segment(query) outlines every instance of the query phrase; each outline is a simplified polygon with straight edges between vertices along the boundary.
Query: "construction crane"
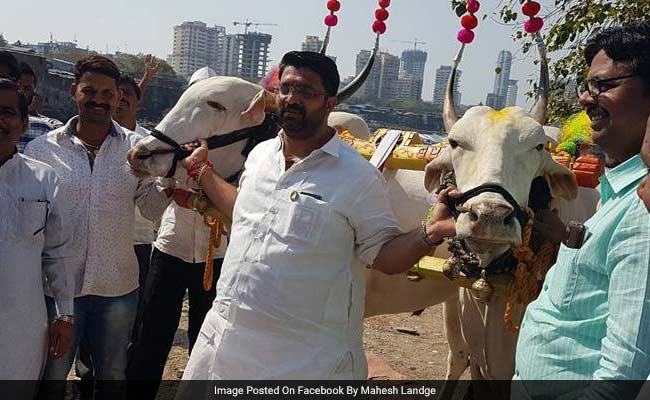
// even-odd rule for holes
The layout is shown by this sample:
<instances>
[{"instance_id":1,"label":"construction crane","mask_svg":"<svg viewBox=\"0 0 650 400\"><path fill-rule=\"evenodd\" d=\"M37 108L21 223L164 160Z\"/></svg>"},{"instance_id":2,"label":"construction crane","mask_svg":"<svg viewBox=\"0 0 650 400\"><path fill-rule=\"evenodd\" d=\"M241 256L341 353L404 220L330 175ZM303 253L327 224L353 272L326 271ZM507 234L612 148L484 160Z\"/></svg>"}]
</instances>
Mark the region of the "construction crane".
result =
<instances>
[{"instance_id":1,"label":"construction crane","mask_svg":"<svg viewBox=\"0 0 650 400\"><path fill-rule=\"evenodd\" d=\"M417 45L420 44L426 44L426 42L418 41L417 37L416 39L412 40L413 41L397 40L390 40L393 42L408 43L410 44L411 42L414 46L413 49L416 50L417 50Z\"/></svg>"},{"instance_id":2,"label":"construction crane","mask_svg":"<svg viewBox=\"0 0 650 400\"><path fill-rule=\"evenodd\" d=\"M235 26L240 25L244 25L245 29L244 34L248 34L248 28L252 25L256 27L261 26L277 26L277 24L270 23L266 23L252 22L247 19L244 21L234 21L233 24Z\"/></svg>"}]
</instances>

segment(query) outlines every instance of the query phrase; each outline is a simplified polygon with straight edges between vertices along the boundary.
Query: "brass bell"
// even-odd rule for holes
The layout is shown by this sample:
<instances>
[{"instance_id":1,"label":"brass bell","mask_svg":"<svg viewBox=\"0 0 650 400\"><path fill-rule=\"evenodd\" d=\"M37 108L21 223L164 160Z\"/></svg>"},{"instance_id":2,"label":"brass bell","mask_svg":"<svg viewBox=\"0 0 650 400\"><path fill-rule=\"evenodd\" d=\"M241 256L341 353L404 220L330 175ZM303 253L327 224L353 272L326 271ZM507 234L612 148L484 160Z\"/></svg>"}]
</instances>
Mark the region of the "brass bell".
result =
<instances>
[{"instance_id":1,"label":"brass bell","mask_svg":"<svg viewBox=\"0 0 650 400\"><path fill-rule=\"evenodd\" d=\"M475 300L482 303L487 303L490 299L494 292L494 288L490 284L487 279L487 274L484 268L481 273L481 277L472 284L471 293Z\"/></svg>"}]
</instances>

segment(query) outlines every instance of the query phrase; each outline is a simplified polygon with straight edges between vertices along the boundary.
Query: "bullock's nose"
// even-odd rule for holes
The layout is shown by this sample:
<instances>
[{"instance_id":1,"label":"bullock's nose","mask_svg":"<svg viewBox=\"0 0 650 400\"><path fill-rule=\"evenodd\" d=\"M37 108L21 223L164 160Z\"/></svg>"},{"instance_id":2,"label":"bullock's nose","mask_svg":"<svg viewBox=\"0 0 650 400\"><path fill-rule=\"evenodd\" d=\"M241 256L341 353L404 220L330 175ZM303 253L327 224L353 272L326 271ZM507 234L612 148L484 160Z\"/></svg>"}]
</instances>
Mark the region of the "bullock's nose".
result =
<instances>
[{"instance_id":1,"label":"bullock's nose","mask_svg":"<svg viewBox=\"0 0 650 400\"><path fill-rule=\"evenodd\" d=\"M489 224L496 225L498 224L509 225L514 222L514 210L512 206L506 203L491 203L482 202L480 203L476 203L471 205L468 211L471 222L477 224Z\"/></svg>"}]
</instances>

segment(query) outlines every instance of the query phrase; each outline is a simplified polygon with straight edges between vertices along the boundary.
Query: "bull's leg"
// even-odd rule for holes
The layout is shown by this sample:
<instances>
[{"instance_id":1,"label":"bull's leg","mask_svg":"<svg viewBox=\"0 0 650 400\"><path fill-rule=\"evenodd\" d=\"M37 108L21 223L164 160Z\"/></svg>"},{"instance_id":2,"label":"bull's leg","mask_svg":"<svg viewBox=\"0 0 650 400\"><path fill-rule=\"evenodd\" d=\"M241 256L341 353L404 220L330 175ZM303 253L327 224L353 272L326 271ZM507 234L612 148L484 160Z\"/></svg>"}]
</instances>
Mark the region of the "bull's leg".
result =
<instances>
[{"instance_id":1,"label":"bull's leg","mask_svg":"<svg viewBox=\"0 0 650 400\"><path fill-rule=\"evenodd\" d=\"M451 399L456 388L458 381L463 373L469 365L469 349L462 334L460 315L460 304L458 294L456 290L456 295L446 300L443 304L443 317L446 336L449 348L447 364L447 370L446 381L441 391L441 400Z\"/></svg>"}]
</instances>

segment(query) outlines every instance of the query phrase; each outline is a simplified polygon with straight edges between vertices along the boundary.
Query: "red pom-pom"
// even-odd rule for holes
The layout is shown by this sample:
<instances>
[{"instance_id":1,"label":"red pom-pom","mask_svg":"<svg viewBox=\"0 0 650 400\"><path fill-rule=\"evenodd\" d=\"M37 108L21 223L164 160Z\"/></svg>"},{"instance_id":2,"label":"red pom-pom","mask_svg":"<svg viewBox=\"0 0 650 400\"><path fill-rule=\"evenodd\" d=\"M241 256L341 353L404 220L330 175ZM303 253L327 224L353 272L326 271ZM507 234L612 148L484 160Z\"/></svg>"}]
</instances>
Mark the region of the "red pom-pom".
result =
<instances>
[{"instance_id":1,"label":"red pom-pom","mask_svg":"<svg viewBox=\"0 0 650 400\"><path fill-rule=\"evenodd\" d=\"M380 8L381 9L377 9L375 12L376 19L380 21L384 21L388 19L389 15L389 13L386 9Z\"/></svg>"},{"instance_id":2,"label":"red pom-pom","mask_svg":"<svg viewBox=\"0 0 650 400\"><path fill-rule=\"evenodd\" d=\"M335 15L330 15L332 14L325 16L324 22L326 26L331 27L336 26L338 22L338 17Z\"/></svg>"},{"instance_id":3,"label":"red pom-pom","mask_svg":"<svg viewBox=\"0 0 650 400\"><path fill-rule=\"evenodd\" d=\"M462 43L467 44L471 43L474 39L475 35L474 32L468 29L462 29L458 32L457 37L458 41Z\"/></svg>"},{"instance_id":4,"label":"red pom-pom","mask_svg":"<svg viewBox=\"0 0 650 400\"><path fill-rule=\"evenodd\" d=\"M378 3L380 7L384 8L388 8L390 5L390 0L379 0Z\"/></svg>"},{"instance_id":5,"label":"red pom-pom","mask_svg":"<svg viewBox=\"0 0 650 400\"><path fill-rule=\"evenodd\" d=\"M327 9L333 12L336 12L340 10L341 5L339 1L335 0L331 0L327 2Z\"/></svg>"},{"instance_id":6,"label":"red pom-pom","mask_svg":"<svg viewBox=\"0 0 650 400\"><path fill-rule=\"evenodd\" d=\"M544 22L542 18L536 17L532 18L524 23L524 28L527 33L534 33L538 32L543 28Z\"/></svg>"},{"instance_id":7,"label":"red pom-pom","mask_svg":"<svg viewBox=\"0 0 650 400\"><path fill-rule=\"evenodd\" d=\"M375 20L372 26L373 33L374 32L378 34L382 34L385 33L386 29L386 25L383 21L377 20Z\"/></svg>"},{"instance_id":8,"label":"red pom-pom","mask_svg":"<svg viewBox=\"0 0 650 400\"><path fill-rule=\"evenodd\" d=\"M468 12L473 13L474 13L478 12L480 8L480 4L479 1L475 0L468 0L466 4L466 8Z\"/></svg>"},{"instance_id":9,"label":"red pom-pom","mask_svg":"<svg viewBox=\"0 0 650 400\"><path fill-rule=\"evenodd\" d=\"M522 6L522 13L527 16L532 17L536 16L540 11L541 7L540 3L533 1L528 1L527 3Z\"/></svg>"},{"instance_id":10,"label":"red pom-pom","mask_svg":"<svg viewBox=\"0 0 650 400\"><path fill-rule=\"evenodd\" d=\"M461 19L461 25L465 28L471 30L477 27L478 25L478 20L474 15L470 15L468 14L469 15L464 15Z\"/></svg>"}]
</instances>

